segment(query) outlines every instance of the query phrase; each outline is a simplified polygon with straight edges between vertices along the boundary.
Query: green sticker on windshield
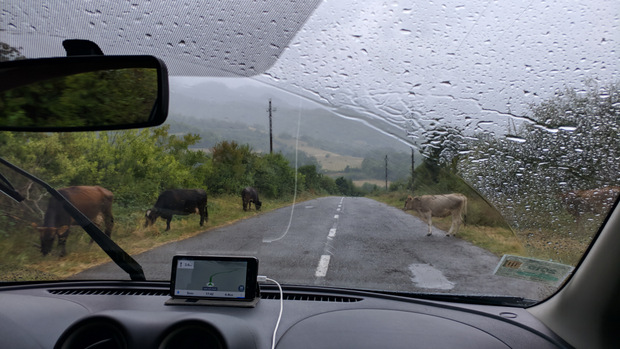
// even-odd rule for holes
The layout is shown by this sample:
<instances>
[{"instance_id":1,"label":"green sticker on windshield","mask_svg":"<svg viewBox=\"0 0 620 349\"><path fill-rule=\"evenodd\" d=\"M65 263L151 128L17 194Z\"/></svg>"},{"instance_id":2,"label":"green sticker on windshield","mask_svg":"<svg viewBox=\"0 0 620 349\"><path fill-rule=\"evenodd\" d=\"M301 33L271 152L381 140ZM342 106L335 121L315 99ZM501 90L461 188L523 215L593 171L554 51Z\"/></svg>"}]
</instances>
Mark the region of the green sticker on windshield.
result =
<instances>
[{"instance_id":1,"label":"green sticker on windshield","mask_svg":"<svg viewBox=\"0 0 620 349\"><path fill-rule=\"evenodd\" d=\"M523 279L533 281L549 284L555 286L560 286L565 279L571 273L574 268L568 265L535 259L509 255L504 255L495 270L493 274L504 276Z\"/></svg>"}]
</instances>

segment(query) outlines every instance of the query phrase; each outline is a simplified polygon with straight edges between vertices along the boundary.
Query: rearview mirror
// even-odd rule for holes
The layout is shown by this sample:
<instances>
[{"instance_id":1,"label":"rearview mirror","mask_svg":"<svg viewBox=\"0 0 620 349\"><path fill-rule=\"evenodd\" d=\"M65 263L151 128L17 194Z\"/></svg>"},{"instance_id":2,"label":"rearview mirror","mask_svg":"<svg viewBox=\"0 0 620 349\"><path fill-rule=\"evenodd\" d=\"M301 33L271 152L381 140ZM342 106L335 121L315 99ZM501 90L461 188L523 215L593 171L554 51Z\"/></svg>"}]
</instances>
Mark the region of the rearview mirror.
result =
<instances>
[{"instance_id":1,"label":"rearview mirror","mask_svg":"<svg viewBox=\"0 0 620 349\"><path fill-rule=\"evenodd\" d=\"M151 56L76 56L69 57L34 59L0 62L0 130L37 132L60 131L108 130L146 127L160 125L165 121L168 111L168 76L165 64L160 60Z\"/></svg>"}]
</instances>

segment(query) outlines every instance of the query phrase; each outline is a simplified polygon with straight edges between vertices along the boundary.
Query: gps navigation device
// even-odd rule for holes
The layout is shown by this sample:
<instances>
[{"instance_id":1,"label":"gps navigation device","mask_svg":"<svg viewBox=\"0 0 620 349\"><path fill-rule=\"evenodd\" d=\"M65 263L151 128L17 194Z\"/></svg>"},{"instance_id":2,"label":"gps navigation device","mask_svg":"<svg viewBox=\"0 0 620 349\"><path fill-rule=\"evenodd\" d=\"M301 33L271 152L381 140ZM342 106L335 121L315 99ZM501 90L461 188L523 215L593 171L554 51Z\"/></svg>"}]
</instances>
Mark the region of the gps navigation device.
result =
<instances>
[{"instance_id":1,"label":"gps navigation device","mask_svg":"<svg viewBox=\"0 0 620 349\"><path fill-rule=\"evenodd\" d=\"M221 305L222 301L233 305L237 302L254 302L257 298L257 283L258 261L255 257L202 256L179 256L173 256L170 293L172 300L181 300L181 302L166 302L171 304L188 303L202 303L199 301L213 301Z\"/></svg>"}]
</instances>

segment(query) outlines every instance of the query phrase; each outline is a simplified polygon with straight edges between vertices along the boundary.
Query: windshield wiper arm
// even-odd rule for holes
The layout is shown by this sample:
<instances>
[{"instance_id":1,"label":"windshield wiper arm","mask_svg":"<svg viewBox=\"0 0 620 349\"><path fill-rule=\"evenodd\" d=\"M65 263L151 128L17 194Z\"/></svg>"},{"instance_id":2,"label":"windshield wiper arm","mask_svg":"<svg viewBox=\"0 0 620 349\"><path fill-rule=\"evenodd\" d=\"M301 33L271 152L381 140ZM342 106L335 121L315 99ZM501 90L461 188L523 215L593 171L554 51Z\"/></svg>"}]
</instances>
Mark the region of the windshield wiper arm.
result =
<instances>
[{"instance_id":1,"label":"windshield wiper arm","mask_svg":"<svg viewBox=\"0 0 620 349\"><path fill-rule=\"evenodd\" d=\"M8 179L6 179L0 172L0 189L3 193L11 198L17 202L21 202L25 199L24 198L20 193L16 191Z\"/></svg>"},{"instance_id":2,"label":"windshield wiper arm","mask_svg":"<svg viewBox=\"0 0 620 349\"><path fill-rule=\"evenodd\" d=\"M16 166L0 157L0 162L21 175L31 180L45 188L54 198L62 202L64 208L69 214L119 267L129 274L131 280L140 281L145 281L146 279L141 265L119 246L80 211L76 208L62 195L56 190L45 182L24 170ZM9 182L4 179L4 176L0 175L6 184L0 182L0 190L15 199L10 192L17 193L17 197L22 197L12 187Z\"/></svg>"}]
</instances>

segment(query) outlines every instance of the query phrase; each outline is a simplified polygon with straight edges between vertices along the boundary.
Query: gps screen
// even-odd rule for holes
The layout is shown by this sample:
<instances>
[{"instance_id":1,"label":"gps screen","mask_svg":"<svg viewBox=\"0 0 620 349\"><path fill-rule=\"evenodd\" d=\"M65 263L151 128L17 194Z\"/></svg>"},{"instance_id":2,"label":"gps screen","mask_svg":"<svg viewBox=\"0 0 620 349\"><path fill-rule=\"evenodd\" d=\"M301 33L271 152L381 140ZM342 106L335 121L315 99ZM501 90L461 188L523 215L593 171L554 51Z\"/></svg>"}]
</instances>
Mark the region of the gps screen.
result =
<instances>
[{"instance_id":1,"label":"gps screen","mask_svg":"<svg viewBox=\"0 0 620 349\"><path fill-rule=\"evenodd\" d=\"M245 299L247 286L246 284L248 267L248 261L224 260L186 259L178 259L176 262L176 270L174 296L179 297L231 298L236 299Z\"/></svg>"}]
</instances>

